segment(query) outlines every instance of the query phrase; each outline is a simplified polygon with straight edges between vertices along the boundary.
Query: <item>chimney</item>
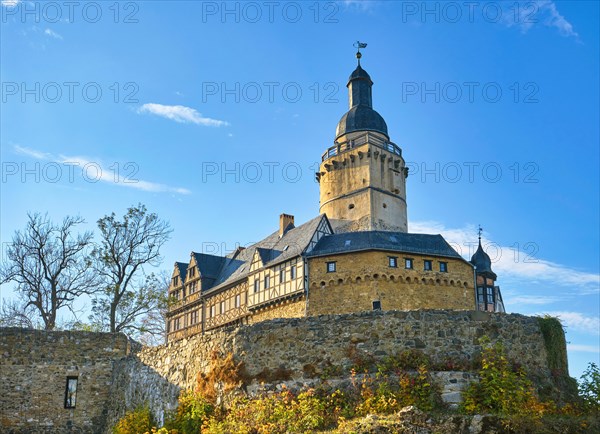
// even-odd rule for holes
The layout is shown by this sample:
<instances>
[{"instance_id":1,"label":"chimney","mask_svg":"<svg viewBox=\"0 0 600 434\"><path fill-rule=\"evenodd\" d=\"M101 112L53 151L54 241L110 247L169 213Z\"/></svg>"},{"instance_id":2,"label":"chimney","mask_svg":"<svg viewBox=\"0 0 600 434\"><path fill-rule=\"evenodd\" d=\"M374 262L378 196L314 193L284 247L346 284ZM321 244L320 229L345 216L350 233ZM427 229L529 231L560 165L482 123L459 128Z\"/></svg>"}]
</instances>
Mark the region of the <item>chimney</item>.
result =
<instances>
[{"instance_id":1,"label":"chimney","mask_svg":"<svg viewBox=\"0 0 600 434\"><path fill-rule=\"evenodd\" d=\"M280 215L279 230L279 238L283 237L288 230L294 227L294 215L282 214Z\"/></svg>"}]
</instances>

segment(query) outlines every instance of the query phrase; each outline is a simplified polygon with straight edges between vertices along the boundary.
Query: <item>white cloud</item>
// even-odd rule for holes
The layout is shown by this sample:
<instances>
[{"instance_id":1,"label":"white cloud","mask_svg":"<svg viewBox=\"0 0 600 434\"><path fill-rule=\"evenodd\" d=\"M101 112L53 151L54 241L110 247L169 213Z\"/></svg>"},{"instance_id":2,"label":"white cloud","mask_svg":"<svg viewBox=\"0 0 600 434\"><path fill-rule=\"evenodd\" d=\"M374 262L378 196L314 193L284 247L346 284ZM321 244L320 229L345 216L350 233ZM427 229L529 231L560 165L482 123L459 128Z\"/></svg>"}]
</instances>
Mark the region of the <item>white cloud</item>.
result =
<instances>
[{"instance_id":1,"label":"white cloud","mask_svg":"<svg viewBox=\"0 0 600 434\"><path fill-rule=\"evenodd\" d=\"M165 192L186 195L192 192L187 189L179 187L172 187L164 184L135 179L133 175L131 178L125 177L111 169L107 169L103 164L97 161L93 161L85 157L61 155L57 156L29 148L15 145L14 149L17 153L28 156L35 159L54 162L65 165L65 170L71 170L69 166L77 168L88 168L87 173L87 177L95 181L109 183L149 192L161 193Z\"/></svg>"},{"instance_id":2,"label":"white cloud","mask_svg":"<svg viewBox=\"0 0 600 434\"><path fill-rule=\"evenodd\" d=\"M20 154L29 156L36 159L43 160L51 160L52 158L51 154L45 153L28 148L19 146L20 145L14 145L14 148L16 152Z\"/></svg>"},{"instance_id":3,"label":"white cloud","mask_svg":"<svg viewBox=\"0 0 600 434\"><path fill-rule=\"evenodd\" d=\"M555 303L563 300L565 298L546 295L541 296L537 295L520 295L512 297L506 294L503 294L505 303L509 305L543 305Z\"/></svg>"},{"instance_id":4,"label":"white cloud","mask_svg":"<svg viewBox=\"0 0 600 434\"><path fill-rule=\"evenodd\" d=\"M343 2L342 2L346 7L359 9L363 11L366 11L372 9L378 2L374 0L343 0Z\"/></svg>"},{"instance_id":5,"label":"white cloud","mask_svg":"<svg viewBox=\"0 0 600 434\"><path fill-rule=\"evenodd\" d=\"M21 2L21 0L2 0L1 2L2 6L9 7L15 6Z\"/></svg>"},{"instance_id":6,"label":"white cloud","mask_svg":"<svg viewBox=\"0 0 600 434\"><path fill-rule=\"evenodd\" d=\"M148 103L143 105L138 109L138 113L148 113L163 117L181 123L193 123L198 125L218 127L225 126L229 126L228 122L205 117L204 117L194 109L189 107L178 105L171 106L153 103Z\"/></svg>"},{"instance_id":7,"label":"white cloud","mask_svg":"<svg viewBox=\"0 0 600 434\"><path fill-rule=\"evenodd\" d=\"M596 346L587 345L571 344L567 344L567 350L570 351L585 352L596 353L600 353L600 347Z\"/></svg>"},{"instance_id":8,"label":"white cloud","mask_svg":"<svg viewBox=\"0 0 600 434\"><path fill-rule=\"evenodd\" d=\"M588 316L578 312L558 311L551 311L549 312L544 312L535 314L541 316L548 315L559 318L564 325L569 329L576 331L587 333L595 335L600 335L600 318L596 317Z\"/></svg>"},{"instance_id":9,"label":"white cloud","mask_svg":"<svg viewBox=\"0 0 600 434\"><path fill-rule=\"evenodd\" d=\"M600 275L575 269L567 266L539 258L538 252L533 253L538 246L533 242L524 250L525 244L521 245L521 250L514 247L500 245L482 237L482 245L492 260L492 267L497 274L501 275L503 280L539 281L570 288L574 288L573 292L584 295L591 294L598 294L600 286ZM477 246L476 228L472 225L462 228L447 228L441 223L433 221L424 221L422 222L410 222L409 226L410 232L421 233L440 233L452 246L460 254L469 261Z\"/></svg>"},{"instance_id":10,"label":"white cloud","mask_svg":"<svg viewBox=\"0 0 600 434\"><path fill-rule=\"evenodd\" d=\"M44 32L47 35L52 37L56 39L62 40L63 38L61 35L48 28L46 28Z\"/></svg>"},{"instance_id":11,"label":"white cloud","mask_svg":"<svg viewBox=\"0 0 600 434\"><path fill-rule=\"evenodd\" d=\"M516 26L520 28L524 34L537 24L542 24L548 27L552 27L557 29L561 35L568 37L578 37L572 24L566 20L566 18L559 13L555 3L551 0L538 0L533 2L528 1L504 3L505 9L503 12L504 22L508 27Z\"/></svg>"}]
</instances>

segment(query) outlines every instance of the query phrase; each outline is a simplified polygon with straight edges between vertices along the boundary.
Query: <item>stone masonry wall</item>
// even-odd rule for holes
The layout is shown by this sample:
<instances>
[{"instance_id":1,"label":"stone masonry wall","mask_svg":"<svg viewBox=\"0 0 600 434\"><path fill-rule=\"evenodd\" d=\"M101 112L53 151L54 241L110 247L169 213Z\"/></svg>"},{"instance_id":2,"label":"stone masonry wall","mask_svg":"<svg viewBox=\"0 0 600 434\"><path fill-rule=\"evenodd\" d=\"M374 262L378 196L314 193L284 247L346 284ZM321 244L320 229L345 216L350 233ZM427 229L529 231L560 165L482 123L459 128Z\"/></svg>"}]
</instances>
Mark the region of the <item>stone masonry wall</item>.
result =
<instances>
[{"instance_id":1,"label":"stone masonry wall","mask_svg":"<svg viewBox=\"0 0 600 434\"><path fill-rule=\"evenodd\" d=\"M383 310L453 309L458 310L471 310L475 308L473 267L462 260L412 254L399 254L395 252L368 251L311 258L309 258L310 281L308 315L313 316L334 312L347 313L372 310L372 301L379 300ZM414 269L404 269L405 258L413 258ZM330 260L336 262L336 272L327 272L327 264ZM398 267L389 267L388 256L397 257ZM432 260L433 270L424 272L424 260ZM447 263L447 272L439 272L439 262Z\"/></svg>"},{"instance_id":2,"label":"stone masonry wall","mask_svg":"<svg viewBox=\"0 0 600 434\"><path fill-rule=\"evenodd\" d=\"M510 357L518 361L529 371L543 374L548 372L546 349L537 319L516 314L495 314L471 311L373 311L341 315L327 315L315 317L276 319L234 329L221 330L170 343L159 347L145 348L136 355L142 363L151 367L170 382L184 389L194 389L198 372L207 372L212 352L233 353L236 358L244 361L248 376L255 377L264 374L265 369L286 371L292 379L300 381L317 376L333 364L346 374L354 363L351 353L372 356L376 361L407 349L420 349L440 364L448 359L470 362L480 353L479 338L485 335L493 341L502 340Z\"/></svg>"},{"instance_id":3,"label":"stone masonry wall","mask_svg":"<svg viewBox=\"0 0 600 434\"><path fill-rule=\"evenodd\" d=\"M160 423L166 412L175 408L180 390L195 388L198 372L208 372L213 351L224 355L230 352L245 365L249 392L256 391L260 378L274 385L283 381L291 387L313 384L325 371L332 381L345 381L357 356L373 358L374 362L407 349L418 349L429 355L434 362L471 361L480 353L479 337L488 336L492 342L502 340L510 358L518 360L526 370L544 376L549 376L546 348L537 318L514 314L494 314L472 311L425 310L421 311L378 311L314 317L275 319L241 327L216 330L155 347L144 347L128 342L124 335L80 332L47 332L0 328L0 433L105 433L125 412L147 403ZM449 402L457 402L460 390L474 377L468 372L436 374ZM76 410L64 410L65 383L67 375L79 375Z\"/></svg>"},{"instance_id":4,"label":"stone masonry wall","mask_svg":"<svg viewBox=\"0 0 600 434\"><path fill-rule=\"evenodd\" d=\"M7 433L25 432L30 433L101 432L106 414L106 404L109 400L114 361L126 356L129 346L127 338L121 334L77 332L52 332L7 328L0 328L0 432ZM78 376L78 382L75 409L64 409L67 376Z\"/></svg>"}]
</instances>

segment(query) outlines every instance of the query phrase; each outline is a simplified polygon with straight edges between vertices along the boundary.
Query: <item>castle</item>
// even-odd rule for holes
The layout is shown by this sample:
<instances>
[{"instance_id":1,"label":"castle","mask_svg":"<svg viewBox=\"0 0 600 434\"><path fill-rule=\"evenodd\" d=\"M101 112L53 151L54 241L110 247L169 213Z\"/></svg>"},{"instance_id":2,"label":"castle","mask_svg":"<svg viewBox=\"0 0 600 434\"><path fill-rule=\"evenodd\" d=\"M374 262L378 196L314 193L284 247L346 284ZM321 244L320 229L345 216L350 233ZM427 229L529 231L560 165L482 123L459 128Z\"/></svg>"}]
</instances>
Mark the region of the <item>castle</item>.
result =
<instances>
[{"instance_id":1,"label":"castle","mask_svg":"<svg viewBox=\"0 0 600 434\"><path fill-rule=\"evenodd\" d=\"M175 300L167 314L167 340L173 341L232 324L251 324L269 319L350 313L371 310L404 310L441 309L504 312L503 301L490 260L480 243L470 262L464 259L439 235L409 233L407 222L406 183L408 171L400 148L390 140L386 121L372 108L372 78L360 65L360 48L357 53L358 64L348 80L349 108L337 125L334 142L323 154L317 178L320 188L320 215L296 227L293 215L280 214L279 229L261 241L223 256L192 252L189 262L175 262L169 293Z\"/></svg>"}]
</instances>

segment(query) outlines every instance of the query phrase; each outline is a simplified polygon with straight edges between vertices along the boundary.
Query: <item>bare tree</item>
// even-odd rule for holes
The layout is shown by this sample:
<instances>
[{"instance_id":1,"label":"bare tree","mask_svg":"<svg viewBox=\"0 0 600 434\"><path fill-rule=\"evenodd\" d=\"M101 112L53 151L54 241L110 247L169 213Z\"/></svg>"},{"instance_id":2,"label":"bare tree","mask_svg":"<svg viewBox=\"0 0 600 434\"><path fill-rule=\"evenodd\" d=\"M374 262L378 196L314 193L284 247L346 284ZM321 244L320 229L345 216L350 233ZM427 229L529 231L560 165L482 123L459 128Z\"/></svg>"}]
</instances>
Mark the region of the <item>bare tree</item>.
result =
<instances>
[{"instance_id":1,"label":"bare tree","mask_svg":"<svg viewBox=\"0 0 600 434\"><path fill-rule=\"evenodd\" d=\"M163 269L156 277L155 282L158 293L156 294L158 301L156 308L150 312L141 320L141 324L145 331L136 337L143 345L160 345L167 342L167 313L171 305L178 300L173 297L169 297L168 293L171 282L171 275Z\"/></svg>"},{"instance_id":2,"label":"bare tree","mask_svg":"<svg viewBox=\"0 0 600 434\"><path fill-rule=\"evenodd\" d=\"M91 262L85 251L92 243L92 233L87 231L82 234L73 235L76 227L85 221L80 217L66 217L60 225L52 223L48 215L29 214L26 228L22 231L16 231L6 253L6 259L0 267L0 283L14 282L22 303L22 307L25 311L31 307L40 315L46 330L52 330L56 327L57 313L61 308L73 309L74 300L84 294L90 294L97 290L95 275L91 268Z\"/></svg>"},{"instance_id":3,"label":"bare tree","mask_svg":"<svg viewBox=\"0 0 600 434\"><path fill-rule=\"evenodd\" d=\"M144 205L138 203L138 206L129 208L121 221L113 213L98 220L101 240L94 253L97 273L103 279L105 290L101 297L97 297L93 302L93 320L107 325L110 332L128 332L132 334L146 333L150 330L142 320L160 307L161 297L164 293L154 274L145 275L144 265L157 266L161 264L160 248L169 239L171 231L169 224L153 213L148 213Z\"/></svg>"},{"instance_id":4,"label":"bare tree","mask_svg":"<svg viewBox=\"0 0 600 434\"><path fill-rule=\"evenodd\" d=\"M31 329L38 328L38 324L34 310L30 305L27 309L24 307L23 303L18 300L10 300L12 301L3 300L2 304L0 307L0 327L15 327Z\"/></svg>"}]
</instances>

